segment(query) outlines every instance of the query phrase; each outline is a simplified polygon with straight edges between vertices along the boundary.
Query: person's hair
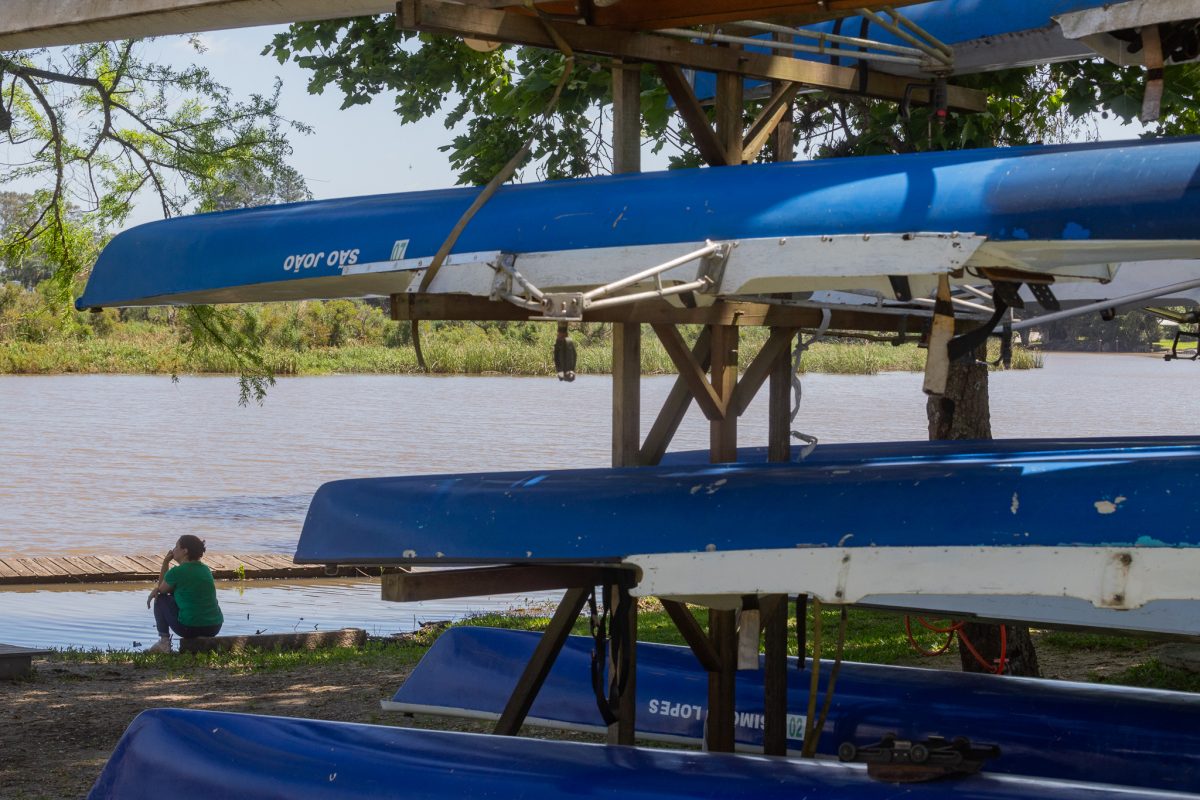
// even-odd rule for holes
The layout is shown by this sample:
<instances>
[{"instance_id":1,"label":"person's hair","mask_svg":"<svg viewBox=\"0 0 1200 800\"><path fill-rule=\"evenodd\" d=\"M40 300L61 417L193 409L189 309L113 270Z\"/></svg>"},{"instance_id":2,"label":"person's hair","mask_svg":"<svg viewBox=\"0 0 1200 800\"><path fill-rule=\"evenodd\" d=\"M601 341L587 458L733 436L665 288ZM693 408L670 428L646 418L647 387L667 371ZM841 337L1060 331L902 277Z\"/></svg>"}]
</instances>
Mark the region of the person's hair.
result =
<instances>
[{"instance_id":1,"label":"person's hair","mask_svg":"<svg viewBox=\"0 0 1200 800\"><path fill-rule=\"evenodd\" d=\"M187 552L189 559L194 561L200 559L203 555L206 549L205 542L195 535L186 534L180 536L178 540L178 546L183 547Z\"/></svg>"}]
</instances>

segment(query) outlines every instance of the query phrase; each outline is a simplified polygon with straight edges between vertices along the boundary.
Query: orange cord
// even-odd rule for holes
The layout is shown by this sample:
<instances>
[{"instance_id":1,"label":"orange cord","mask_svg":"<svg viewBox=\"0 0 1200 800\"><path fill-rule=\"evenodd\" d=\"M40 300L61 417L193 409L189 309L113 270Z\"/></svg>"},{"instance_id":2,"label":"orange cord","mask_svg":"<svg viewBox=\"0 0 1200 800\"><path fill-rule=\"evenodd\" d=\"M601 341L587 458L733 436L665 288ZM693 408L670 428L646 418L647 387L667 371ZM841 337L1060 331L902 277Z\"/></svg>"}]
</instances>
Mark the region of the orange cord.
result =
<instances>
[{"instance_id":1,"label":"orange cord","mask_svg":"<svg viewBox=\"0 0 1200 800\"><path fill-rule=\"evenodd\" d=\"M943 654L947 651L953 642L955 637L955 631L951 629L947 631L939 631L948 634L946 641L941 647L935 650L928 650L922 647L916 640L912 633L911 626L911 617L905 616L905 626L910 646L921 655L927 657L931 657ZM924 623L922 619L918 618L918 621Z\"/></svg>"},{"instance_id":2,"label":"orange cord","mask_svg":"<svg viewBox=\"0 0 1200 800\"><path fill-rule=\"evenodd\" d=\"M987 662L970 641L963 631L965 623L961 621L953 622L947 627L934 626L922 617L917 617L917 621L926 629L934 632L947 634L947 639L939 649L927 650L918 643L912 633L910 616L905 616L905 627L910 646L923 656L929 657L945 654L956 637L986 671L995 674L1003 674L1007 664L1007 626L1000 625L1000 654L994 665Z\"/></svg>"}]
</instances>

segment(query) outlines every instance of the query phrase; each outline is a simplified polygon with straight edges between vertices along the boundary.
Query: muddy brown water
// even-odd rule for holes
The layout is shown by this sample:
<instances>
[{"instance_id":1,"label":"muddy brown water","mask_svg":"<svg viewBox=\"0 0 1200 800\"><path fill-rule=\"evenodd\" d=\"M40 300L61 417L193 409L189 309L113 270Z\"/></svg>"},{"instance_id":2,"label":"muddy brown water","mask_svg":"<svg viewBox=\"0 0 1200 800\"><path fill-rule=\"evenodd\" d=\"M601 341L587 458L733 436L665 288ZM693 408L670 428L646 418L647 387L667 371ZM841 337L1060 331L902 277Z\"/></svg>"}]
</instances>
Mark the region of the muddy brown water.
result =
<instances>
[{"instance_id":1,"label":"muddy brown water","mask_svg":"<svg viewBox=\"0 0 1200 800\"><path fill-rule=\"evenodd\" d=\"M239 407L232 377L96 376L0 376L0 556L157 552L186 532L200 535L214 551L292 553L311 493L323 482L341 478L405 474L605 466L609 457L611 382L607 376L583 376L571 385L541 378L388 376L340 376L280 379L263 406ZM1043 370L993 373L991 385L993 426L996 437L1194 434L1200 432L1199 364L1136 356L1049 354ZM886 373L874 376L806 375L798 428L829 442L924 439L925 414L918 373ZM506 607L525 598L491 598L463 607L414 611L379 603L377 584L347 581L250 586L224 600L251 628L354 624L401 631L424 619ZM0 593L1 639L33 644L126 646L147 621L136 614L143 588L75 587ZM766 443L765 391L739 421L743 445ZM654 376L643 380L643 431L648 430L674 379ZM707 424L694 406L674 440L675 450L707 447ZM308 604L313 618L300 619L296 607Z\"/></svg>"}]
</instances>

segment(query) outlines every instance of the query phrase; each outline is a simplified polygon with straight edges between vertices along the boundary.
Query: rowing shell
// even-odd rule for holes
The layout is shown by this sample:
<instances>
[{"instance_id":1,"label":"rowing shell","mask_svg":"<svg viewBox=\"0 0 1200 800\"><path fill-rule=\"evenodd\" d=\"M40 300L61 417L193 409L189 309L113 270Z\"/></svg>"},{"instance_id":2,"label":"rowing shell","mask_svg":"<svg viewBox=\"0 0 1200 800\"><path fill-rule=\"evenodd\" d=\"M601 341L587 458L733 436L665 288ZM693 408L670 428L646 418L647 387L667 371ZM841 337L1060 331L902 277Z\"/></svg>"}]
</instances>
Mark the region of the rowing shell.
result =
<instances>
[{"instance_id":1,"label":"rowing shell","mask_svg":"<svg viewBox=\"0 0 1200 800\"><path fill-rule=\"evenodd\" d=\"M676 171L504 186L472 219L427 291L488 297L528 296L527 284L546 292L582 291L619 281L647 267L680 260L680 268L625 286L627 292L685 285L703 276L707 298L818 290L865 289L895 296L894 276L907 276L914 296L933 290L937 275L952 273L979 283L989 267L1082 278L1110 278L1108 263L1200 257L1200 140L1174 140L975 150ZM439 246L479 190L455 189L301 203L178 218L143 225L121 233L102 251L78 307L238 302L386 295L415 291ZM685 257L715 243L720 249L697 262Z\"/></svg>"},{"instance_id":2,"label":"rowing shell","mask_svg":"<svg viewBox=\"0 0 1200 800\"><path fill-rule=\"evenodd\" d=\"M296 550L297 563L552 564L620 563L637 572L635 594L681 598L715 607L737 607L743 595L810 593L824 601L972 613L1003 620L1046 621L1060 625L1199 633L1200 505L1193 490L1200 480L1200 441L1131 439L1076 443L1032 441L950 443L943 447L884 445L825 446L823 456L802 463L668 464L659 467L460 474L345 480L324 484L314 496ZM1164 623L1161 603L1176 609Z\"/></svg>"}]
</instances>

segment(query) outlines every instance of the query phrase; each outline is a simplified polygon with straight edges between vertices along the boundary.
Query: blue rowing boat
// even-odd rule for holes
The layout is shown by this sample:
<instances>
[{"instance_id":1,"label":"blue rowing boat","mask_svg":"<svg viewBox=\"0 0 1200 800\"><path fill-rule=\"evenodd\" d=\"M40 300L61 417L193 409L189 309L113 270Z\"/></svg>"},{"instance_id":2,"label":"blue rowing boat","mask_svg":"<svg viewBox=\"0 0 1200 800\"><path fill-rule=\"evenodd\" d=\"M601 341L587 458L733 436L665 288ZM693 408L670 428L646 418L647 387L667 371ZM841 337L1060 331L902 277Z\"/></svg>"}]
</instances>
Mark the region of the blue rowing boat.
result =
<instances>
[{"instance_id":1,"label":"blue rowing boat","mask_svg":"<svg viewBox=\"0 0 1200 800\"><path fill-rule=\"evenodd\" d=\"M977 597L991 619L1036 620L1039 613L1059 615L1054 624L1155 630L1156 603L1186 604L1169 622L1199 634L1200 504L1194 490L1200 479L1200 444L1193 440L1132 440L1070 443L1031 441L823 446L804 463L665 464L657 467L482 473L345 480L320 486L312 501L295 554L297 563L424 564L536 563L617 564L637 571L635 594L685 598L717 607L739 603L741 595L810 593L825 601L968 612L945 604Z\"/></svg>"},{"instance_id":2,"label":"blue rowing boat","mask_svg":"<svg viewBox=\"0 0 1200 800\"><path fill-rule=\"evenodd\" d=\"M964 280L979 282L987 268L1013 269L1065 277L1109 278L1106 263L1200 257L1200 139L1168 140L945 152L638 174L505 186L475 215L426 292L502 297L528 305L538 292L571 292L601 287L638 274L641 266L678 264L670 271L647 275L620 288L620 292L690 290L709 298L811 290L868 289L895 296L889 276L910 276L914 296L932 291L938 274L967 272ZM257 301L394 294L414 290L439 247L479 189L454 189L300 203L171 219L140 226L117 235L100 255L78 307Z\"/></svg>"},{"instance_id":3,"label":"blue rowing boat","mask_svg":"<svg viewBox=\"0 0 1200 800\"><path fill-rule=\"evenodd\" d=\"M841 666L818 753L832 758L845 741L863 748L891 733L904 740L923 741L936 734L1000 746L1000 755L984 764L987 773L1129 785L1150 789L1196 791L1200 786L1200 695L1104 685L985 675L846 662ZM497 720L541 639L535 632L456 626L440 636L384 708L388 710ZM636 721L638 738L697 746L703 739L708 702L708 675L687 647L637 643ZM606 730L591 683L592 638L569 636L530 710L525 723L558 729L601 733ZM737 672L735 735L739 749L761 752L764 700L762 669ZM802 745L811 672L797 670L796 658L790 658L788 676L788 748L797 753ZM829 662L820 670L820 700L828 688Z\"/></svg>"},{"instance_id":4,"label":"blue rowing boat","mask_svg":"<svg viewBox=\"0 0 1200 800\"><path fill-rule=\"evenodd\" d=\"M167 786L173 798L260 800L287 798L401 798L405 800L486 799L613 797L646 800L685 798L724 800L884 800L911 793L896 785L871 780L862 766L697 752L620 747L193 710L156 709L140 713L124 734L89 795L90 800L158 800ZM918 794L925 800L1195 800L1196 795L1108 785L1001 776L977 775L921 785Z\"/></svg>"}]
</instances>

